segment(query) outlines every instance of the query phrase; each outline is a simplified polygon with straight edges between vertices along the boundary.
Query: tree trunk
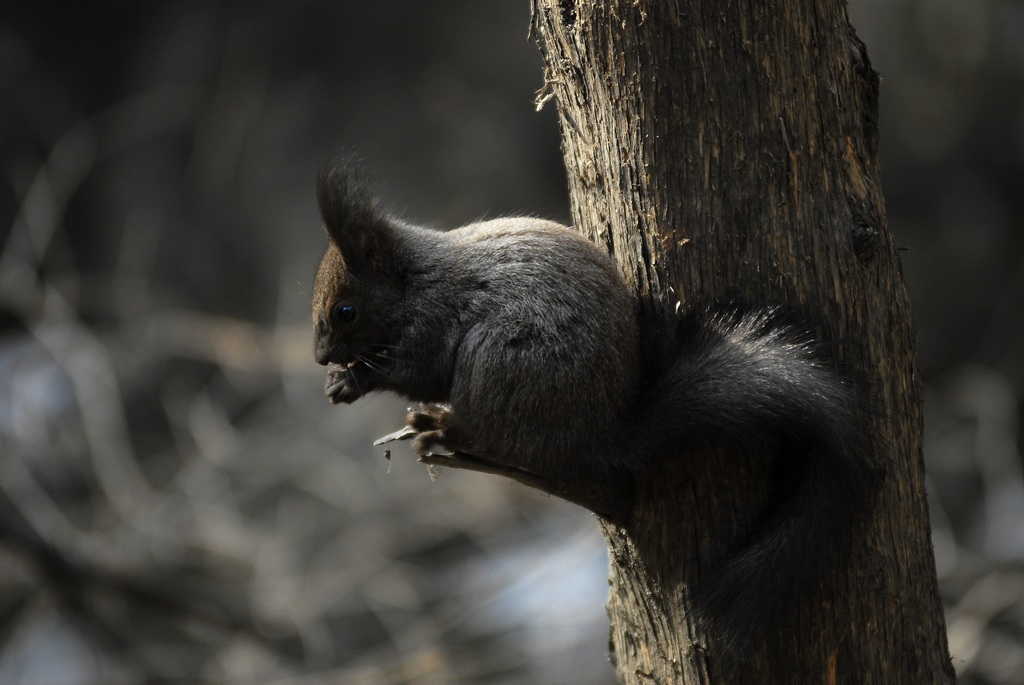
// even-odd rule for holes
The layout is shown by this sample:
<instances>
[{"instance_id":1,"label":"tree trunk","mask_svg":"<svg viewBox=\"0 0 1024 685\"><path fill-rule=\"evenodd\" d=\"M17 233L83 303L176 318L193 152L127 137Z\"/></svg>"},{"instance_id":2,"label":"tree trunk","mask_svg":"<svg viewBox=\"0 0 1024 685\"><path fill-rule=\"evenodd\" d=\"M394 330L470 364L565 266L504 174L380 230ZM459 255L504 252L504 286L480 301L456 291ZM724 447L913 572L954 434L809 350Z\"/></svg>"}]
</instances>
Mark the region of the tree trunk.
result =
<instances>
[{"instance_id":1,"label":"tree trunk","mask_svg":"<svg viewBox=\"0 0 1024 685\"><path fill-rule=\"evenodd\" d=\"M534 0L534 30L546 62L547 89L557 98L575 226L610 250L641 301L646 351L655 364L677 307L711 299L780 303L821 323L818 333L836 342L837 361L860 377L876 405L865 425L888 476L870 520L858 529L851 553L830 568L811 596L779 630L765 636L752 659L726 679L713 643L688 617L688 591L706 564L729 547L764 504L771 463L767 456L714 450L687 459L659 458L637 486L637 501L628 528L603 522L611 558L610 645L624 683L953 683L937 589L924 485L921 406L915 333L896 250L886 224L877 157L877 78L839 0L701 2L696 0Z\"/></svg>"}]
</instances>

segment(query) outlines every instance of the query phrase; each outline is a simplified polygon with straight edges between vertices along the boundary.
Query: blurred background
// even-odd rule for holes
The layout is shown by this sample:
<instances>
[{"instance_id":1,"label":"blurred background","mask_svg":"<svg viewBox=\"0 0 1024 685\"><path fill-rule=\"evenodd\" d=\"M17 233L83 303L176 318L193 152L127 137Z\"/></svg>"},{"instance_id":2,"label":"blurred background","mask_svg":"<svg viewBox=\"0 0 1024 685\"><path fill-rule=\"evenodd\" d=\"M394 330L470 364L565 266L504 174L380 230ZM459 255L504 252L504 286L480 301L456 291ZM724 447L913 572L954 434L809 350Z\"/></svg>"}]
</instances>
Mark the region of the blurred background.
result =
<instances>
[{"instance_id":1,"label":"blurred background","mask_svg":"<svg viewBox=\"0 0 1024 685\"><path fill-rule=\"evenodd\" d=\"M534 94L543 84L540 54L528 37L529 2L188 2L107 0L93 3L5 3L0 20L0 683L11 685L182 683L614 683L606 657L606 553L593 519L578 509L495 478L445 471L435 482L401 445L390 460L371 441L399 427L404 402L379 395L339 410L322 399L322 371L310 358L309 287L324 245L311 190L316 166L333 147L358 148L387 198L407 216L445 226L518 211L569 219L554 104L534 113ZM919 325L927 399L926 453L937 562L954 664L966 685L1024 683L1024 494L1019 427L1024 364L1024 6L1013 0L851 0L850 12L882 77L882 159L890 226L900 246Z\"/></svg>"}]
</instances>

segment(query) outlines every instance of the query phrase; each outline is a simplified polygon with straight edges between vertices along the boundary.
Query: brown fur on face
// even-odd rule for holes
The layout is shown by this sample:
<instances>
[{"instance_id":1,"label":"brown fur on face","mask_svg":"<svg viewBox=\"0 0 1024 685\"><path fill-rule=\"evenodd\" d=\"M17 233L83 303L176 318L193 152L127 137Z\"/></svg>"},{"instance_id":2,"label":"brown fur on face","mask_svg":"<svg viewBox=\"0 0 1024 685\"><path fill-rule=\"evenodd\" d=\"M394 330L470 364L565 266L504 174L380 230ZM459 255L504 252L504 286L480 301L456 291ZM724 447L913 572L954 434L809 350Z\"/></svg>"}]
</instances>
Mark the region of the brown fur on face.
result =
<instances>
[{"instance_id":1,"label":"brown fur on face","mask_svg":"<svg viewBox=\"0 0 1024 685\"><path fill-rule=\"evenodd\" d=\"M340 252L336 245L332 242L328 247L319 265L314 282L312 305L313 323L318 330L327 325L327 319L332 305L340 296L345 280L346 268Z\"/></svg>"},{"instance_id":2,"label":"brown fur on face","mask_svg":"<svg viewBox=\"0 0 1024 685\"><path fill-rule=\"evenodd\" d=\"M386 277L368 277L351 268L336 243L332 241L322 259L316 275L313 293L314 354L319 363L326 364L331 362L344 365L359 359L366 360L378 356L383 349L392 346L400 333L394 323L394 314L399 308L395 296L394 279Z\"/></svg>"}]
</instances>

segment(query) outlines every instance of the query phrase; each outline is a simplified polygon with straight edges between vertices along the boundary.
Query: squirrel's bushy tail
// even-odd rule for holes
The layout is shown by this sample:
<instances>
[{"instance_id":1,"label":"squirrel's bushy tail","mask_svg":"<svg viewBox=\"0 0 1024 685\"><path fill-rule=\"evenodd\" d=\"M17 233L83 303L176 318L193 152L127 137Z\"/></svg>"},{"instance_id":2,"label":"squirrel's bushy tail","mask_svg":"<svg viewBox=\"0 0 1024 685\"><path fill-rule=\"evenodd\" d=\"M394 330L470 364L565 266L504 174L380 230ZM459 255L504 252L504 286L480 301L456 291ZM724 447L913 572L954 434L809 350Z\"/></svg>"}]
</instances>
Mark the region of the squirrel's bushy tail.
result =
<instances>
[{"instance_id":1,"label":"squirrel's bushy tail","mask_svg":"<svg viewBox=\"0 0 1024 685\"><path fill-rule=\"evenodd\" d=\"M682 442L720 442L753 446L774 445L780 449L780 478L761 522L737 549L706 569L693 592L694 608L728 652L743 652L764 631L795 606L802 592L818 578L828 557L847 544L853 525L868 512L880 479L872 461L870 440L863 432L864 407L855 390L843 380L808 334L781 322L775 310L746 313L696 312L681 321L675 362L650 394L653 412L644 411L644 420L678 427L677 439Z\"/></svg>"}]
</instances>

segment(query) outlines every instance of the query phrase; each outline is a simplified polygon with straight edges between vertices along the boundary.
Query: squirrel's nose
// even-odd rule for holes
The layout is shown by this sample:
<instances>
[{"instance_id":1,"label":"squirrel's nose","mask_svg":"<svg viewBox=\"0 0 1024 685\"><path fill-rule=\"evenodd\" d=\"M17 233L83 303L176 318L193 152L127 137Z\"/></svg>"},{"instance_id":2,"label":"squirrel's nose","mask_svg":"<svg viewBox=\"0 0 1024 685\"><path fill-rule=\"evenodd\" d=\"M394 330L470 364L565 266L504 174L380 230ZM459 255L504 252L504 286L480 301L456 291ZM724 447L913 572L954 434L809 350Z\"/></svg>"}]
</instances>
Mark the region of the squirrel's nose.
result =
<instances>
[{"instance_id":1,"label":"squirrel's nose","mask_svg":"<svg viewBox=\"0 0 1024 685\"><path fill-rule=\"evenodd\" d=\"M327 343L326 338L318 337L314 344L314 358L317 363L325 367L330 362L332 351L331 346Z\"/></svg>"}]
</instances>

